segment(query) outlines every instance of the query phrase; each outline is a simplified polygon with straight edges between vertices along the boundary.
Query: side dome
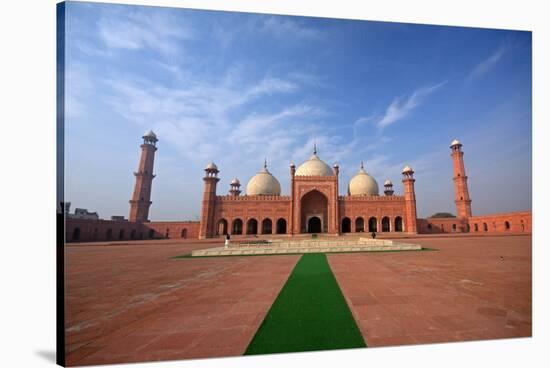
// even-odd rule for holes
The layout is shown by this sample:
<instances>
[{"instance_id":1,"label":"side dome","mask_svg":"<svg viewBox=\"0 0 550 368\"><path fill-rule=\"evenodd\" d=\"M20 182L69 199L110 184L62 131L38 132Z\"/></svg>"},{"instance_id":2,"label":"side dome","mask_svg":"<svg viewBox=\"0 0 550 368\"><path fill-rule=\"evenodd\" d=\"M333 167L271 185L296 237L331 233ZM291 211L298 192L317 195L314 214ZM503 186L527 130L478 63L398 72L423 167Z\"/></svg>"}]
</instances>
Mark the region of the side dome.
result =
<instances>
[{"instance_id":1,"label":"side dome","mask_svg":"<svg viewBox=\"0 0 550 368\"><path fill-rule=\"evenodd\" d=\"M297 168L295 174L297 176L333 176L334 173L330 166L320 159L317 155L316 145L314 147L313 155L306 161Z\"/></svg>"},{"instance_id":2,"label":"side dome","mask_svg":"<svg viewBox=\"0 0 550 368\"><path fill-rule=\"evenodd\" d=\"M350 180L348 188L348 194L353 196L356 195L379 195L378 185L375 179L366 172L363 167L363 162L361 165L359 172Z\"/></svg>"},{"instance_id":3,"label":"side dome","mask_svg":"<svg viewBox=\"0 0 550 368\"><path fill-rule=\"evenodd\" d=\"M279 181L267 170L267 166L268 165L264 164L264 168L249 180L246 190L246 195L281 195L281 189Z\"/></svg>"}]
</instances>

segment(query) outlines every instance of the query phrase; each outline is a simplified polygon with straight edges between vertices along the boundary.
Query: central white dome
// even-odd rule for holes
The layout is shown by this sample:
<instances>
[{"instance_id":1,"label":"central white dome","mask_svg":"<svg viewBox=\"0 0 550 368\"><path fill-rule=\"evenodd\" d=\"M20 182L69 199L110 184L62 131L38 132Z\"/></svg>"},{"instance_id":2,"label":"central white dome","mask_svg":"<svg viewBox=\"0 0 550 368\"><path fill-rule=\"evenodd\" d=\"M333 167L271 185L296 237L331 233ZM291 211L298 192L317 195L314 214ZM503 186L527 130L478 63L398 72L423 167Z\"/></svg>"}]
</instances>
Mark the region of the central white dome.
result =
<instances>
[{"instance_id":1,"label":"central white dome","mask_svg":"<svg viewBox=\"0 0 550 368\"><path fill-rule=\"evenodd\" d=\"M379 195L378 189L378 185L375 179L366 172L363 167L363 163L362 163L359 171L350 181L348 188L348 194L353 196L354 195Z\"/></svg>"},{"instance_id":2,"label":"central white dome","mask_svg":"<svg viewBox=\"0 0 550 368\"><path fill-rule=\"evenodd\" d=\"M258 173L250 179L247 185L246 192L247 195L281 195L281 189L279 181L267 170L267 166L268 165L264 164L264 168Z\"/></svg>"},{"instance_id":3,"label":"central white dome","mask_svg":"<svg viewBox=\"0 0 550 368\"><path fill-rule=\"evenodd\" d=\"M334 173L330 166L323 161L317 156L316 152L316 148L314 148L314 152L312 156L306 161L298 167L295 173L296 176L333 176Z\"/></svg>"}]
</instances>

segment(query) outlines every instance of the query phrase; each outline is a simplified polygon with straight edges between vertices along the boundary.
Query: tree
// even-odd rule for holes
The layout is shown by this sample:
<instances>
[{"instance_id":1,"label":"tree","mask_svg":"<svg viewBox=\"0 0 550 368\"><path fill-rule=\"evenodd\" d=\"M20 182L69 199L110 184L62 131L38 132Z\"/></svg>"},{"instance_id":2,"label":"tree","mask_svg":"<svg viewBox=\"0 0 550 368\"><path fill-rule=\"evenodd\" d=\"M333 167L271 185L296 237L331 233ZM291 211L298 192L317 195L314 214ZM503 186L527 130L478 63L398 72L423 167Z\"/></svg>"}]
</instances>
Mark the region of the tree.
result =
<instances>
[{"instance_id":1,"label":"tree","mask_svg":"<svg viewBox=\"0 0 550 368\"><path fill-rule=\"evenodd\" d=\"M429 218L455 218L456 216L450 213L444 212L439 212L434 214Z\"/></svg>"}]
</instances>

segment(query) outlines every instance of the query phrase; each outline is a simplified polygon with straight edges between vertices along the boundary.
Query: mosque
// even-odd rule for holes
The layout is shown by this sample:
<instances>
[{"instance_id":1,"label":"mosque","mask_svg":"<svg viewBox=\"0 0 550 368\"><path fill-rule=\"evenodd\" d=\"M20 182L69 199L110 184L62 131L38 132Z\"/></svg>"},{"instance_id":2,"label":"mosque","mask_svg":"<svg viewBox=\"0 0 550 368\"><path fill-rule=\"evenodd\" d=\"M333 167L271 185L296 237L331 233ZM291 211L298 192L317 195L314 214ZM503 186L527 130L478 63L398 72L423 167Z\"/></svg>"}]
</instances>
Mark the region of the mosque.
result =
<instances>
[{"instance_id":1,"label":"mosque","mask_svg":"<svg viewBox=\"0 0 550 368\"><path fill-rule=\"evenodd\" d=\"M267 164L246 184L246 194L241 196L240 183L236 178L232 180L229 194L220 196L216 194L219 170L214 163L209 164L205 170L201 223L199 237L206 238L229 233L236 235L271 234L283 234L324 233L332 235L352 232L379 231L416 232L416 206L414 194L414 181L412 168L407 167L403 170L405 195L395 195L392 182L386 181L384 185L384 195L380 195L377 181L365 171L362 164L358 172L349 182L347 195L343 196L338 193L339 181L339 167L335 165L331 167L318 156L315 146L312 156L299 166L290 165L290 195L282 195L279 181L268 171Z\"/></svg>"},{"instance_id":2,"label":"mosque","mask_svg":"<svg viewBox=\"0 0 550 368\"><path fill-rule=\"evenodd\" d=\"M205 169L200 221L149 222L149 209L151 205L151 190L154 177L154 160L158 139L154 132L148 131L142 136L141 155L135 177L134 191L130 202L129 221L66 219L66 240L72 241L132 240L156 238L214 238L230 234L237 237L256 236L297 236L311 233L335 236L351 233L373 232L394 234L494 232L505 233L531 232L531 211L525 211L473 217L461 142L454 140L450 145L454 176L456 217L417 219L414 170L408 165L402 169L402 194L395 193L391 180L385 180L381 194L377 180L366 171L361 163L359 170L349 181L346 195L339 194L339 166L335 164L331 167L319 157L315 144L311 156L297 167L293 163L289 167L290 194L282 195L280 181L268 170L267 161L261 170L250 179L243 195L240 182L237 178L232 179L227 195L218 194L219 170L215 163L208 164Z\"/></svg>"}]
</instances>

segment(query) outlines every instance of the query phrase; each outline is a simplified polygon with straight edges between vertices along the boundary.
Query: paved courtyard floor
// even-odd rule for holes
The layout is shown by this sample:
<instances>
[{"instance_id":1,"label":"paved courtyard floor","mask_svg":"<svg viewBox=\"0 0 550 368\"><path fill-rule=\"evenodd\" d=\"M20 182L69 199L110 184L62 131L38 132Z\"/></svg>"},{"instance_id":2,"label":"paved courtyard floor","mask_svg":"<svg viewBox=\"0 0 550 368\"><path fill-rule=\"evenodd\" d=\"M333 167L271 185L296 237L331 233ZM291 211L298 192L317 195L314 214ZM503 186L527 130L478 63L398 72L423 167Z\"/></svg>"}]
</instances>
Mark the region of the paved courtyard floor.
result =
<instances>
[{"instance_id":1,"label":"paved courtyard floor","mask_svg":"<svg viewBox=\"0 0 550 368\"><path fill-rule=\"evenodd\" d=\"M67 365L81 365L242 355L287 279L300 256L291 255L205 258L172 258L194 250L212 247L212 242L189 242L152 241L142 244L68 246L66 259ZM368 346L379 346L531 336L531 236L437 237L425 236L406 240L437 250L400 252L327 255L330 266Z\"/></svg>"},{"instance_id":2,"label":"paved courtyard floor","mask_svg":"<svg viewBox=\"0 0 550 368\"><path fill-rule=\"evenodd\" d=\"M413 241L424 246L437 249L437 251L407 252L388 254L364 253L360 254L328 254L329 263L368 346L380 346L503 338L532 336L531 236L500 237L418 239Z\"/></svg>"}]
</instances>

